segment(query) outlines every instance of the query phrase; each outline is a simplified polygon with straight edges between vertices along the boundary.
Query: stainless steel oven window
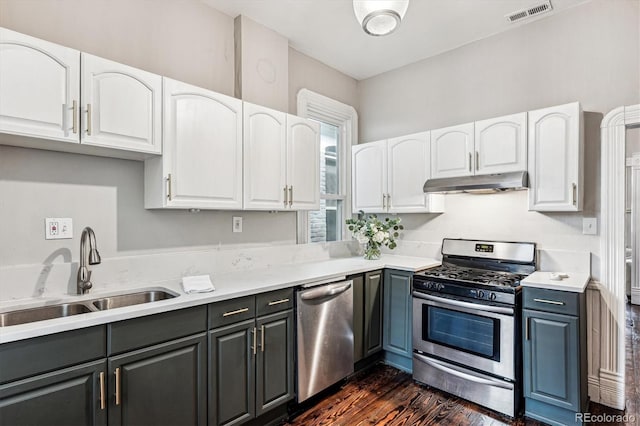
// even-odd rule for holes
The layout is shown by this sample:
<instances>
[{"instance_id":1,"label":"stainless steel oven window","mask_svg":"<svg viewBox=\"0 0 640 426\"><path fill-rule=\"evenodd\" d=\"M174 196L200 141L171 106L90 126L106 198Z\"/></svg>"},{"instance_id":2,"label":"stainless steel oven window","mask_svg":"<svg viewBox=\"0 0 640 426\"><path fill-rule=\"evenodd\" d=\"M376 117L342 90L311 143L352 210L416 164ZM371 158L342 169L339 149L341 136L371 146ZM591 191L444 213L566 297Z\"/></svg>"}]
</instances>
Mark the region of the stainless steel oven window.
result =
<instances>
[{"instance_id":1,"label":"stainless steel oven window","mask_svg":"<svg viewBox=\"0 0 640 426\"><path fill-rule=\"evenodd\" d=\"M504 307L467 302L462 300L456 300L413 291L413 350L456 364L473 368L495 376L512 380L516 378L515 364L516 360L515 356L517 340L517 330L513 307ZM488 318L494 319L500 323L499 341L499 361L487 358L476 354L423 339L423 305L431 306Z\"/></svg>"},{"instance_id":2,"label":"stainless steel oven window","mask_svg":"<svg viewBox=\"0 0 640 426\"><path fill-rule=\"evenodd\" d=\"M431 306L424 304L422 308L422 339L428 341L500 362L500 323L498 319L475 314L467 313L440 307Z\"/></svg>"}]
</instances>

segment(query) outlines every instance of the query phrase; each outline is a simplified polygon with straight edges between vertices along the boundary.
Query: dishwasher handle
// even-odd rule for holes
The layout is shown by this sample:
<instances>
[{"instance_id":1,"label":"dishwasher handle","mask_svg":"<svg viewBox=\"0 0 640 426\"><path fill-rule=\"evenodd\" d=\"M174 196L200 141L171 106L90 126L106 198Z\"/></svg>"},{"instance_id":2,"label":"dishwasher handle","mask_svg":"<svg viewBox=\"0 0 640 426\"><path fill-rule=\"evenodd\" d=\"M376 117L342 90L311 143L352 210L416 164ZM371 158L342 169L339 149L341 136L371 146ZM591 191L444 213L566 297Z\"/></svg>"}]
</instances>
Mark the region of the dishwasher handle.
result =
<instances>
[{"instance_id":1,"label":"dishwasher handle","mask_svg":"<svg viewBox=\"0 0 640 426\"><path fill-rule=\"evenodd\" d=\"M340 294L346 291L352 286L352 282L350 281L346 283L338 286L332 285L324 286L320 288L307 291L300 295L301 300L312 300L319 299Z\"/></svg>"}]
</instances>

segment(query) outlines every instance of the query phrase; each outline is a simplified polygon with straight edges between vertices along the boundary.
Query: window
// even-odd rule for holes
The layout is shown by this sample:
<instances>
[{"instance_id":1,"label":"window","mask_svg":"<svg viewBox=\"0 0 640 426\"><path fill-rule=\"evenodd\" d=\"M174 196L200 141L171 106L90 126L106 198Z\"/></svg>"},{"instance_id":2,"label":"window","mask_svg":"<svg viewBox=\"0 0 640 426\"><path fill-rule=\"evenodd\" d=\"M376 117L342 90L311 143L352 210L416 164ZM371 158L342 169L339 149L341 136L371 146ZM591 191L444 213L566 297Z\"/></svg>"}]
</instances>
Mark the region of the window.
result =
<instances>
[{"instance_id":1,"label":"window","mask_svg":"<svg viewBox=\"0 0 640 426\"><path fill-rule=\"evenodd\" d=\"M298 115L319 122L321 127L320 180L321 205L319 210L307 212L299 212L298 217L298 243L336 241L345 239L344 221L351 213L350 179L351 153L352 141L357 139L357 116L355 108L302 88L298 94Z\"/></svg>"}]
</instances>

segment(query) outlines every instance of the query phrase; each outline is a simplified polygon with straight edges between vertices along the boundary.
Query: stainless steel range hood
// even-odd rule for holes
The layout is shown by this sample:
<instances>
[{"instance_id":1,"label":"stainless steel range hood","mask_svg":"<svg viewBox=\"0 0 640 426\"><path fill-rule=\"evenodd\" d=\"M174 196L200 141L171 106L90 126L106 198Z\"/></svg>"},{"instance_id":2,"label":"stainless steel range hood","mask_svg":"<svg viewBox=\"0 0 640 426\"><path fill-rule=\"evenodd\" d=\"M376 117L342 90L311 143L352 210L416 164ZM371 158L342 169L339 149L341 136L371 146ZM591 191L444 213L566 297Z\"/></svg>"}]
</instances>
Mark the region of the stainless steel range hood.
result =
<instances>
[{"instance_id":1,"label":"stainless steel range hood","mask_svg":"<svg viewBox=\"0 0 640 426\"><path fill-rule=\"evenodd\" d=\"M423 189L425 193L440 193L463 192L497 192L501 191L525 189L528 185L527 171L514 172L497 174L445 178L429 179L425 182Z\"/></svg>"}]
</instances>

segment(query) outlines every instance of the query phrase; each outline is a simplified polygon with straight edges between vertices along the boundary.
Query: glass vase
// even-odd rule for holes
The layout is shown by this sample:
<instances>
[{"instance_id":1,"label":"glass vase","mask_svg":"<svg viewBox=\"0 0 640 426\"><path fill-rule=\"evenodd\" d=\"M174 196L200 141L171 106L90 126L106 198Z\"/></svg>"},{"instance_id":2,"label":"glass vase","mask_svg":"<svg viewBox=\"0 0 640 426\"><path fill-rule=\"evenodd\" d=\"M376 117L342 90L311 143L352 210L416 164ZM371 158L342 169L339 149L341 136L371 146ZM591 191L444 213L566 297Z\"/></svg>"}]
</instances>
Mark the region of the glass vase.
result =
<instances>
[{"instance_id":1,"label":"glass vase","mask_svg":"<svg viewBox=\"0 0 640 426\"><path fill-rule=\"evenodd\" d=\"M380 258L381 254L380 246L377 244L372 242L368 242L370 243L367 243L364 252L364 258L368 260L375 260Z\"/></svg>"}]
</instances>

